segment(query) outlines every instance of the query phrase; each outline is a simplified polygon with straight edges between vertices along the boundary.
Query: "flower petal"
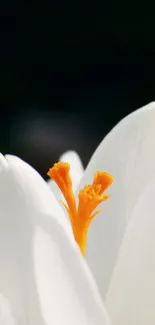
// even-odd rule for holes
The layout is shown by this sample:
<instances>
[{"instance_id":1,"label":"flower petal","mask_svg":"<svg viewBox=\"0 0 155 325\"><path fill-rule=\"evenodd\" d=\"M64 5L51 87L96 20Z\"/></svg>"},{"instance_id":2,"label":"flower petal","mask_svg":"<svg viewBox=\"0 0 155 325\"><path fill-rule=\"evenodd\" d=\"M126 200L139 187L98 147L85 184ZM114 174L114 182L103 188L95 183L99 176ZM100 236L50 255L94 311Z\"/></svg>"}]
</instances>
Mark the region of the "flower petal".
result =
<instances>
[{"instance_id":1,"label":"flower petal","mask_svg":"<svg viewBox=\"0 0 155 325\"><path fill-rule=\"evenodd\" d=\"M84 172L84 168L81 160L79 155L74 151L69 151L65 152L65 153L61 155L59 160L61 161L65 161L70 163L74 170L75 168L77 172L78 173L80 178L83 176ZM74 175L73 176L74 178Z\"/></svg>"},{"instance_id":2,"label":"flower petal","mask_svg":"<svg viewBox=\"0 0 155 325\"><path fill-rule=\"evenodd\" d=\"M64 218L62 209L55 199L47 185L36 171L16 157L7 156L6 164L1 164L4 160L0 159L1 170L0 179L0 295L6 299L8 308L9 309L14 321L13 325L25 325L29 324L46 325L65 325L82 324L86 325L95 323L100 324L109 324L108 318L101 301L95 284L74 240L70 226L66 218ZM12 325L10 321L7 325Z\"/></svg>"},{"instance_id":3,"label":"flower petal","mask_svg":"<svg viewBox=\"0 0 155 325\"><path fill-rule=\"evenodd\" d=\"M93 324L109 324L108 317L99 298L97 290L84 260L80 254L78 249L74 247L69 241L63 229L59 223L54 220L49 220L49 217L45 215L41 217L36 229L35 238L34 254L35 258L35 269L36 281L38 284L38 291L42 312L48 325L52 323L57 324L70 325L74 324L77 325L82 324L86 325Z\"/></svg>"},{"instance_id":4,"label":"flower petal","mask_svg":"<svg viewBox=\"0 0 155 325\"><path fill-rule=\"evenodd\" d=\"M75 191L80 182L81 178L82 178L84 173L84 169L80 158L78 154L74 151L68 151L61 155L59 161L62 161L69 162L71 166L70 172L73 184L73 190ZM51 179L50 181L49 179L48 184L56 197L57 199L61 199L62 195L59 189L55 183Z\"/></svg>"},{"instance_id":5,"label":"flower petal","mask_svg":"<svg viewBox=\"0 0 155 325\"><path fill-rule=\"evenodd\" d=\"M5 325L15 325L14 319L12 314L11 307L9 304L9 303L5 297L0 294L0 324Z\"/></svg>"},{"instance_id":6,"label":"flower petal","mask_svg":"<svg viewBox=\"0 0 155 325\"><path fill-rule=\"evenodd\" d=\"M155 148L154 144L155 140L155 103L152 103L128 116L119 123L102 142L94 154L87 168L81 183L80 187L90 182L94 173L98 170L102 170L111 173L114 177L114 184L109 188L108 193L112 196L104 205L104 209L92 223L89 230L86 257L89 265L93 272L103 298L105 298L113 272L124 233L138 199L155 174Z\"/></svg>"},{"instance_id":7,"label":"flower petal","mask_svg":"<svg viewBox=\"0 0 155 325\"><path fill-rule=\"evenodd\" d=\"M145 324L154 325L155 323L155 180L143 193L139 199L132 214L123 239L118 259L115 266L113 278L112 278L106 300L108 310L112 320L112 324L117 325L147 325Z\"/></svg>"}]
</instances>

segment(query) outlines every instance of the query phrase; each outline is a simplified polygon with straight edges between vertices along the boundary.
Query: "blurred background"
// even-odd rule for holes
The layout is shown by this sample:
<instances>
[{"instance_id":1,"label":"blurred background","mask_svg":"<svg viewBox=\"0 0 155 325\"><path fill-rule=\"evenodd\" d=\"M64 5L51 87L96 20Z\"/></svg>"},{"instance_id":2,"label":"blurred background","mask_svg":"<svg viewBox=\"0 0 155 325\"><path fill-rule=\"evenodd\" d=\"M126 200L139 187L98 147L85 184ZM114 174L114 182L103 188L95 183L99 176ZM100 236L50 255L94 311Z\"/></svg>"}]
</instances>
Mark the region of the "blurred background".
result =
<instances>
[{"instance_id":1,"label":"blurred background","mask_svg":"<svg viewBox=\"0 0 155 325\"><path fill-rule=\"evenodd\" d=\"M155 28L154 9L138 1L134 3L113 1L109 2L97 1L91 3L71 1L39 2L22 2L17 11L13 3L6 1L1 11L0 18L1 53L0 58L0 151L4 154L9 153L17 155L29 163L41 173L44 178L48 169L65 150L76 150L86 166L93 152L104 137L117 122L131 112L155 99Z\"/></svg>"}]
</instances>

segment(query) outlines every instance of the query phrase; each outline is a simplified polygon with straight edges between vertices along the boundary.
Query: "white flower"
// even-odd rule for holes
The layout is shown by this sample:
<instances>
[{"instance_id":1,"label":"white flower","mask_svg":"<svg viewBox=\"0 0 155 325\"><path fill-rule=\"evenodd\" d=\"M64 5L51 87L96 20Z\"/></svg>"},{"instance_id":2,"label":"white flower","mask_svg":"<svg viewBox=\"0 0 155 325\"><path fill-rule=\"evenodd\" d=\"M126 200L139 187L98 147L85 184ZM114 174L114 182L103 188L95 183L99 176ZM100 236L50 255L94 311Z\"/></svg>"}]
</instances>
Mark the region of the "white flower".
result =
<instances>
[{"instance_id":1,"label":"white flower","mask_svg":"<svg viewBox=\"0 0 155 325\"><path fill-rule=\"evenodd\" d=\"M92 177L97 170L104 170L110 172L115 178L114 184L108 191L112 198L104 204L104 210L93 220L89 230L86 254L86 259L93 273L102 297L101 301L95 284L87 266L75 242L69 221L60 205L42 178L29 166L16 157L8 156L0 156L0 316L0 320L3 325L97 325L110 325L104 306L104 302L110 318L112 325L155 325L155 202L154 198L155 188L155 104L152 103L130 115L118 124L103 141L94 154L78 186L77 168L75 175L73 165L72 174L77 176L74 188L78 187L76 193L85 185L92 182Z\"/></svg>"},{"instance_id":2,"label":"white flower","mask_svg":"<svg viewBox=\"0 0 155 325\"><path fill-rule=\"evenodd\" d=\"M109 325L109 320L97 290L96 286L87 266L73 238L71 228L60 206L57 202L48 186L34 169L16 157L0 155L0 325L7 325L88 325L92 324L105 325Z\"/></svg>"},{"instance_id":3,"label":"white flower","mask_svg":"<svg viewBox=\"0 0 155 325\"><path fill-rule=\"evenodd\" d=\"M92 182L92 175L98 170L105 170L109 172L113 175L115 180L113 185L108 191L112 198L104 204L104 209L93 221L90 227L88 237L86 253L86 259L95 277L97 284L111 320L112 325L155 325L155 103L152 103L136 111L128 116L119 123L102 142L91 159L78 188L77 192L86 184Z\"/></svg>"}]
</instances>

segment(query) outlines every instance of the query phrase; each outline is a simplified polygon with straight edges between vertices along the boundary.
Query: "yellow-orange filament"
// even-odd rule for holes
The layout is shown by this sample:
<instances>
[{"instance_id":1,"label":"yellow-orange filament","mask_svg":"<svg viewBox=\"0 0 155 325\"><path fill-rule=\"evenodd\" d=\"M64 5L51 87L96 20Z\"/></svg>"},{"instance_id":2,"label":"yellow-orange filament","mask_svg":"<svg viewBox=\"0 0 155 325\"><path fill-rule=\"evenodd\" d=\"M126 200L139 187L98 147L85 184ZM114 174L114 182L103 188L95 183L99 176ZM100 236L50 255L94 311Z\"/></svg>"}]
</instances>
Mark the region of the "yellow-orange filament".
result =
<instances>
[{"instance_id":1,"label":"yellow-orange filament","mask_svg":"<svg viewBox=\"0 0 155 325\"><path fill-rule=\"evenodd\" d=\"M69 173L70 167L69 163L65 162L57 162L53 167L49 169L48 176L52 178L56 183L60 189L66 201L67 205L65 203L64 205L68 213L71 223L75 239L79 246L83 255L85 252L87 235L89 226L92 220L101 210L94 211L100 203L101 203L110 197L104 194L105 190L111 185L113 181L113 177L109 174L105 172L99 171L95 172L93 183L90 185L86 185L79 193L78 197L79 199L78 205L76 208L76 200L73 192L72 185L72 181Z\"/></svg>"}]
</instances>

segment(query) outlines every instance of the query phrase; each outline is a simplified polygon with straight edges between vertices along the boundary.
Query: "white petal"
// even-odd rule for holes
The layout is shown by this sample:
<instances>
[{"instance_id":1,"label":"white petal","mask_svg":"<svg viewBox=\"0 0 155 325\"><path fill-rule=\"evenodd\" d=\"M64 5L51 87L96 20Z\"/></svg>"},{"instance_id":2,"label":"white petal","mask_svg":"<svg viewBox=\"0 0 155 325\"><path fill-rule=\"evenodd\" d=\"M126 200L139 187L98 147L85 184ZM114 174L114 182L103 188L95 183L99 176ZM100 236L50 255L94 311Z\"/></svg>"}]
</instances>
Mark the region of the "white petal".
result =
<instances>
[{"instance_id":1,"label":"white petal","mask_svg":"<svg viewBox=\"0 0 155 325\"><path fill-rule=\"evenodd\" d=\"M62 195L60 190L56 184L52 179L49 179L47 182L48 185L53 194L58 201L60 201L62 199Z\"/></svg>"},{"instance_id":2,"label":"white petal","mask_svg":"<svg viewBox=\"0 0 155 325\"><path fill-rule=\"evenodd\" d=\"M65 152L65 153L61 155L59 160L62 161L66 161L70 163L73 167L75 169L76 169L79 174L80 177L82 177L84 172L84 168L81 160L79 155L74 151L69 151Z\"/></svg>"},{"instance_id":3,"label":"white petal","mask_svg":"<svg viewBox=\"0 0 155 325\"><path fill-rule=\"evenodd\" d=\"M13 325L48 325L99 324L110 324L99 296L97 289L84 261L75 243L71 230L67 221L63 216L63 212L51 192L47 185L39 175L29 166L16 157L7 156L7 160L4 165L4 158L0 157L1 172L0 177L0 295L5 298L7 303L2 304L4 316L8 311L14 321ZM0 312L1 310L1 300L0 302ZM10 321L7 325L12 325Z\"/></svg>"},{"instance_id":4,"label":"white petal","mask_svg":"<svg viewBox=\"0 0 155 325\"><path fill-rule=\"evenodd\" d=\"M5 325L15 325L15 324L12 313L10 304L9 303L5 297L0 294L0 324Z\"/></svg>"},{"instance_id":5,"label":"white petal","mask_svg":"<svg viewBox=\"0 0 155 325\"><path fill-rule=\"evenodd\" d=\"M61 155L59 160L69 162L71 166L70 172L72 180L73 186L73 190L75 191L80 182L81 178L82 178L84 173L84 169L80 158L78 154L76 152L72 151L68 151ZM51 180L49 180L48 183L52 191L56 197L56 198L61 199L61 195L62 196L60 191L56 184Z\"/></svg>"},{"instance_id":6,"label":"white petal","mask_svg":"<svg viewBox=\"0 0 155 325\"><path fill-rule=\"evenodd\" d=\"M154 325L155 323L155 180L146 190L139 199L133 212L122 242L120 253L115 267L114 274L111 282L106 301L109 313L111 317L113 325L147 325L145 324Z\"/></svg>"},{"instance_id":7,"label":"white petal","mask_svg":"<svg viewBox=\"0 0 155 325\"><path fill-rule=\"evenodd\" d=\"M36 229L35 244L35 252L36 280L38 284L38 291L40 299L42 312L48 325L52 323L57 324L70 325L74 324L77 325L82 324L86 325L93 324L109 324L109 321L91 277L88 269L78 250L73 249L73 245L69 242L63 229L55 220L49 221L47 216L46 224L45 221L46 216L43 216L43 222L40 222Z\"/></svg>"},{"instance_id":8,"label":"white petal","mask_svg":"<svg viewBox=\"0 0 155 325\"><path fill-rule=\"evenodd\" d=\"M115 179L114 183L107 192L111 194L111 198L103 204L104 210L93 221L89 231L87 249L86 255L88 263L94 274L103 298L105 297L113 271L124 233L138 199L142 192L155 174L155 103L151 103L122 120L110 133L102 142L94 154L90 162L80 185L80 187L92 181L92 177L96 170L102 170L111 173Z\"/></svg>"}]
</instances>

